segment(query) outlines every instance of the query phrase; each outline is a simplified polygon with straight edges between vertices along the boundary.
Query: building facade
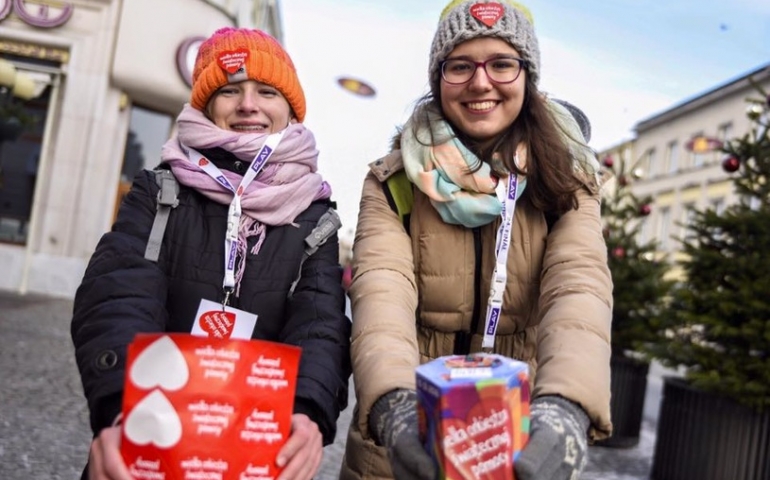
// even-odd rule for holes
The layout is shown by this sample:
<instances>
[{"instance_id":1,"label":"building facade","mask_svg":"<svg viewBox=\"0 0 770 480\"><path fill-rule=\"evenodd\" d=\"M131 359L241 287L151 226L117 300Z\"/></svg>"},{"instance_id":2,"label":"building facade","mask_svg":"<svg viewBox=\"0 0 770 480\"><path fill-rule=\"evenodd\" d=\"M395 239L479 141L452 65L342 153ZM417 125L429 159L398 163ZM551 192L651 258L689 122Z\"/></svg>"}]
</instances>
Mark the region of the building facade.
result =
<instances>
[{"instance_id":1,"label":"building facade","mask_svg":"<svg viewBox=\"0 0 770 480\"><path fill-rule=\"evenodd\" d=\"M191 69L201 40L223 26L258 27L282 39L278 0L96 0L46 1L0 0L0 68L12 66L0 93L0 290L72 296L79 284L89 258L102 234L110 228L122 197L138 169L157 165L161 146L170 135L175 117L189 98ZM5 131L5 126L18 124L19 115L34 121L24 123L23 131Z\"/></svg>"},{"instance_id":2,"label":"building facade","mask_svg":"<svg viewBox=\"0 0 770 480\"><path fill-rule=\"evenodd\" d=\"M633 193L639 197L651 196L653 200L651 213L644 221L639 241L657 240L661 252L671 260L677 259L681 248L680 242L693 209L702 210L711 207L718 211L737 201L730 174L721 166L725 155L717 150L719 143L743 136L752 126L746 114L749 98L762 98L751 82L761 86L766 92L770 92L770 62L750 72L676 105L636 124L634 139L615 146L599 153L600 160L608 156L623 160L634 174L630 184Z\"/></svg>"}]
</instances>

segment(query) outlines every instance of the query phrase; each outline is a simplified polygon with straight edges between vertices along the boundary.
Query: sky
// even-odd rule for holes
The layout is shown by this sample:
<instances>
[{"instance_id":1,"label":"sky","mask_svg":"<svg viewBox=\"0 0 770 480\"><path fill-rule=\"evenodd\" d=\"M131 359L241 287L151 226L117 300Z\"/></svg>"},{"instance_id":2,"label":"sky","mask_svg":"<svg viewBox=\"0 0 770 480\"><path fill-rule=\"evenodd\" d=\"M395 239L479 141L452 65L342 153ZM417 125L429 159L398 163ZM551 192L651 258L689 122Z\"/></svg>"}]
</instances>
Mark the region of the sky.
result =
<instances>
[{"instance_id":1,"label":"sky","mask_svg":"<svg viewBox=\"0 0 770 480\"><path fill-rule=\"evenodd\" d=\"M527 6L533 15L541 52L540 90L581 107L592 123L591 147L599 151L632 138L635 124L770 62L770 0L583 0L531 0L519 2ZM331 184L343 225L341 237L349 237L355 228L361 187L369 163L388 153L391 138L408 116L416 100L427 91L428 54L440 13L448 0L280 0L285 46L294 62L307 98L306 126L314 132L320 153L319 170ZM338 77L350 77L366 81L377 91L375 97L360 97L338 86Z\"/></svg>"}]
</instances>

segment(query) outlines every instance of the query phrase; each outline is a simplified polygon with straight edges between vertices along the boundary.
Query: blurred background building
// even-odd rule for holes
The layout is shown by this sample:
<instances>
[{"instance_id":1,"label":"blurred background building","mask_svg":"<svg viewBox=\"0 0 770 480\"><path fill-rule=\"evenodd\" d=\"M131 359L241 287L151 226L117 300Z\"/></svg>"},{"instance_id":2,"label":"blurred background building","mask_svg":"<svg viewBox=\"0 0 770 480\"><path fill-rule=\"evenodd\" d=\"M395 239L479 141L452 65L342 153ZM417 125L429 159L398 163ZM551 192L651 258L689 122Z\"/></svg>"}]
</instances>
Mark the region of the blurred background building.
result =
<instances>
[{"instance_id":1,"label":"blurred background building","mask_svg":"<svg viewBox=\"0 0 770 480\"><path fill-rule=\"evenodd\" d=\"M758 108L746 102L749 97L765 101L754 85L762 87L766 94L770 94L770 62L705 92L683 101L662 112L636 123L634 138L599 152L600 161L608 157L625 162L631 174L631 190L639 199L651 195L653 202L649 216L644 220L640 242L657 240L661 253L673 261L679 257L680 243L676 240L682 237L693 209L703 210L709 206L719 212L738 200L729 175L738 167L726 159L719 149L721 143L747 134L751 126L746 109Z\"/></svg>"},{"instance_id":2,"label":"blurred background building","mask_svg":"<svg viewBox=\"0 0 770 480\"><path fill-rule=\"evenodd\" d=\"M101 235L110 228L121 199L138 169L157 165L161 146L170 135L174 120L189 96L192 68L200 41L224 25L262 28L282 40L282 31L278 0L40 0L34 1L0 0L0 290L72 296L80 281L87 262Z\"/></svg>"}]
</instances>

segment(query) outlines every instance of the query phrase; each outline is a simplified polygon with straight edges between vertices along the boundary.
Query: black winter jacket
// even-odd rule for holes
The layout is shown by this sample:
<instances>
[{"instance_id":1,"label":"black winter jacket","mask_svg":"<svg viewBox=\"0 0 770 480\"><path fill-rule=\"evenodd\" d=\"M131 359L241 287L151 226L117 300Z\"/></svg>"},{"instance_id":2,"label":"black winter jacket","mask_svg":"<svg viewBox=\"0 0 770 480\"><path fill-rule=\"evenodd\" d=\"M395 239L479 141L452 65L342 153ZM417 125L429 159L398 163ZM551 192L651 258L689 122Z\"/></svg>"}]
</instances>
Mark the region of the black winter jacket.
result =
<instances>
[{"instance_id":1,"label":"black winter jacket","mask_svg":"<svg viewBox=\"0 0 770 480\"><path fill-rule=\"evenodd\" d=\"M136 177L120 208L117 219L111 230L102 237L89 263L75 298L71 331L77 362L90 411L90 422L94 435L111 424L121 408L127 346L137 333L168 332L190 333L201 298L219 302L223 299L224 251L227 206L216 203L193 190L180 185L179 204L171 213L157 264L144 259L144 253L155 214L158 188L152 171L142 171ZM266 237L258 255L248 254L239 297L230 299L230 306L257 314L258 318L252 337L302 347L294 412L306 414L319 425L326 445L333 441L340 410L346 408L349 374L350 322L345 315L345 302L338 259L338 237L334 235L302 265L301 278L292 297L286 298L291 284L298 275L305 239L332 203L328 201L316 201L295 219L295 225L267 227ZM220 168L243 173L244 165L222 149L203 153ZM256 239L249 238L248 252Z\"/></svg>"}]
</instances>

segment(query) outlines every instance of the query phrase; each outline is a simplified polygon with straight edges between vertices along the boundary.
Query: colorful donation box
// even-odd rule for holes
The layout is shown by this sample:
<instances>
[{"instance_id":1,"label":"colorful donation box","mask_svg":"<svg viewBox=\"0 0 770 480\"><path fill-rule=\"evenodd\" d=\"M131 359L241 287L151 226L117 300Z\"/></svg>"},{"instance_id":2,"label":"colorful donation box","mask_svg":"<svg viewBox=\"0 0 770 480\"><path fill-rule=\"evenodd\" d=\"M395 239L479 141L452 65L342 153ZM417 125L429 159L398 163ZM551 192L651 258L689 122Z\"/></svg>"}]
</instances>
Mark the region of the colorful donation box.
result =
<instances>
[{"instance_id":1,"label":"colorful donation box","mask_svg":"<svg viewBox=\"0 0 770 480\"><path fill-rule=\"evenodd\" d=\"M277 478L280 470L275 464L277 453L289 437L300 352L300 348L264 341L208 338L184 334L141 334L129 345L124 394L121 451L130 472L135 479L244 480L265 480Z\"/></svg>"},{"instance_id":2,"label":"colorful donation box","mask_svg":"<svg viewBox=\"0 0 770 480\"><path fill-rule=\"evenodd\" d=\"M528 439L529 427L529 389L527 364L498 355L486 354L474 354L465 356L445 356L417 367L418 409L421 435L428 452L437 464L441 479L452 480L509 480L514 478L513 463Z\"/></svg>"}]
</instances>

